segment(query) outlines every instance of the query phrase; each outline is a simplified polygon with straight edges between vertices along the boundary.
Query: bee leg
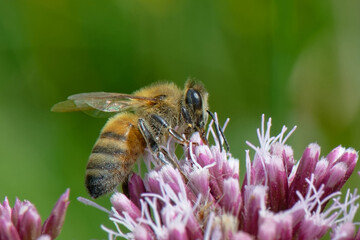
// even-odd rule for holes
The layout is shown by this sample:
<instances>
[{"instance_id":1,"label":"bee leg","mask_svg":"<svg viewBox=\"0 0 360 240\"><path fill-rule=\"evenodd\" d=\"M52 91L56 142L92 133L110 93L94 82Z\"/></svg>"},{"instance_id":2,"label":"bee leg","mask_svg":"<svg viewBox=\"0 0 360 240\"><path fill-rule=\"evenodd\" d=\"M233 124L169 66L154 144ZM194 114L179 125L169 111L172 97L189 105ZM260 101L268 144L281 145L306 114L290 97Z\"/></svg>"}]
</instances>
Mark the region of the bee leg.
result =
<instances>
[{"instance_id":1,"label":"bee leg","mask_svg":"<svg viewBox=\"0 0 360 240\"><path fill-rule=\"evenodd\" d=\"M168 131L171 136L180 144L184 146L188 146L189 145L189 141L180 135L177 131L172 128L168 128Z\"/></svg>"},{"instance_id":2,"label":"bee leg","mask_svg":"<svg viewBox=\"0 0 360 240\"><path fill-rule=\"evenodd\" d=\"M181 113L188 127L189 128L193 128L193 126L194 124L189 112L183 105L181 108ZM205 131L204 133L203 129L200 129L199 133L202 141L205 145L208 145L208 140L205 135Z\"/></svg>"},{"instance_id":3,"label":"bee leg","mask_svg":"<svg viewBox=\"0 0 360 240\"><path fill-rule=\"evenodd\" d=\"M151 151L156 157L158 159L165 164L170 164L170 162L171 162L174 167L177 168L185 181L187 183L188 181L186 177L182 171L177 161L172 158L167 152L162 149L160 149L158 144L155 140L154 136L151 133L146 125L145 121L143 119L139 119L138 122L139 128L143 135ZM167 127L168 125L164 119L157 115L153 115L151 116L159 122L163 123L162 126ZM171 160L169 162L167 159ZM176 134L180 136L178 133ZM172 128L167 128L170 129Z\"/></svg>"},{"instance_id":4,"label":"bee leg","mask_svg":"<svg viewBox=\"0 0 360 240\"><path fill-rule=\"evenodd\" d=\"M159 150L156 154L156 156L159 160L165 164L170 164L170 162L166 159L171 159L171 162L175 163L175 162L165 151L161 150ZM176 165L178 164L174 164L172 165Z\"/></svg>"},{"instance_id":5,"label":"bee leg","mask_svg":"<svg viewBox=\"0 0 360 240\"><path fill-rule=\"evenodd\" d=\"M168 164L170 163L168 162L170 161L166 160L165 154L160 150L159 146L154 137L150 131L148 127L143 119L139 119L138 121L138 125L141 132L147 144L147 146L149 146L151 151L153 155L155 155L157 159L161 160L163 163Z\"/></svg>"},{"instance_id":6,"label":"bee leg","mask_svg":"<svg viewBox=\"0 0 360 240\"><path fill-rule=\"evenodd\" d=\"M167 122L160 116L155 114L152 114L151 117L153 119L158 123L162 126L160 127L167 129L167 130L172 137L180 144L184 146L187 146L189 143L189 141L187 140L179 134L176 130L169 126Z\"/></svg>"},{"instance_id":7,"label":"bee leg","mask_svg":"<svg viewBox=\"0 0 360 240\"><path fill-rule=\"evenodd\" d=\"M190 144L188 140L181 136L175 129L171 128L168 124L161 116L154 114L151 115L151 116L155 121L161 125L161 127L167 129L167 130L172 137L180 144L184 146L188 146ZM162 157L166 157L163 155L166 155L168 159L170 159L173 164L179 171L183 178L186 184L189 181L181 169L177 161L175 160L171 157L169 155L167 152L163 151L163 152L158 153L158 156L161 160L160 156Z\"/></svg>"},{"instance_id":8,"label":"bee leg","mask_svg":"<svg viewBox=\"0 0 360 240\"><path fill-rule=\"evenodd\" d=\"M127 176L124 180L122 184L122 193L128 197L129 199L130 197L128 184L129 182L129 176Z\"/></svg>"},{"instance_id":9,"label":"bee leg","mask_svg":"<svg viewBox=\"0 0 360 240\"><path fill-rule=\"evenodd\" d=\"M168 153L164 151L159 151L161 152L158 152L157 156L161 161L165 162L166 160L165 161L161 159L166 159L165 154L169 160L170 159L173 164L174 167L178 169L183 179L186 184L188 183L188 179L185 175L183 171L181 170L180 166L177 161L176 161L168 155Z\"/></svg>"}]
</instances>

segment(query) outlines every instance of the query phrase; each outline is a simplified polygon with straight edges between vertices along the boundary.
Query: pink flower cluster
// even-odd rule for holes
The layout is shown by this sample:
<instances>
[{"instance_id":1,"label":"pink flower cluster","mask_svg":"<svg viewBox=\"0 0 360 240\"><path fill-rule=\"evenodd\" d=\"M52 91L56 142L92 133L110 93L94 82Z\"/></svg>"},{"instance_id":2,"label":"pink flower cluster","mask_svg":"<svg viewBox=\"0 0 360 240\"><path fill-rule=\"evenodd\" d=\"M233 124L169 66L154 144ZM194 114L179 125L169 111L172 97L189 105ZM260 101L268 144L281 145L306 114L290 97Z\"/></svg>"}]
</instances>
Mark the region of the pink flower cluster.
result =
<instances>
[{"instance_id":1,"label":"pink flower cluster","mask_svg":"<svg viewBox=\"0 0 360 240\"><path fill-rule=\"evenodd\" d=\"M27 200L23 201L16 199L14 206L11 208L7 197L1 205L0 203L0 240L48 240L55 239L59 234L62 228L69 202L69 188L59 199L55 205L50 215L42 225L41 218L34 205Z\"/></svg>"},{"instance_id":2,"label":"pink flower cluster","mask_svg":"<svg viewBox=\"0 0 360 240\"><path fill-rule=\"evenodd\" d=\"M196 133L192 136L189 146L184 148L184 158L178 161L170 144L167 149L181 168L175 168L171 165L163 165L151 155L147 155L145 159L148 171L143 178L133 173L129 179L127 194L116 193L111 197L112 209L108 211L110 219L115 225L115 230L102 226L109 235L110 240L118 237L141 240L150 239L263 239L319 239L329 232L332 239L360 239L360 233L353 221L359 205L355 202L360 198L356 190L352 193L348 190L343 202L340 201L340 190L353 172L358 159L358 153L351 148L347 149L340 146L331 151L326 157L320 157L320 147L316 144L310 144L305 150L300 160L295 162L292 148L284 143L295 128L286 135L286 126L275 138L270 135L271 118L265 130L265 121L263 116L261 129L258 129L259 146L247 143L256 153L250 158L250 151L246 151L246 172L241 186L239 179L239 161L220 148L224 141L220 134L214 134L220 130L216 121L214 132L212 125L208 128L215 140L215 146L205 145ZM121 230L120 225L125 226L128 232ZM85 203L95 205L86 200L81 199Z\"/></svg>"}]
</instances>

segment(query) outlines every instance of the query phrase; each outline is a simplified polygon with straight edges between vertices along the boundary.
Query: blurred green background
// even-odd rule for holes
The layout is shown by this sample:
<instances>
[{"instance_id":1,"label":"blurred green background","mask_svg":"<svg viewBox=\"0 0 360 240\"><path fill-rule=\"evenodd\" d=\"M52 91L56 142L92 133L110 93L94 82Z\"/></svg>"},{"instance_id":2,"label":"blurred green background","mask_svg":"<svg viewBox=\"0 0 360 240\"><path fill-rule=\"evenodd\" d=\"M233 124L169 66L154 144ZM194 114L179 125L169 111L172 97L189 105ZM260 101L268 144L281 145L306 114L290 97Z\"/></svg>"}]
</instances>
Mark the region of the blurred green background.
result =
<instances>
[{"instance_id":1,"label":"blurred green background","mask_svg":"<svg viewBox=\"0 0 360 240\"><path fill-rule=\"evenodd\" d=\"M59 195L71 187L71 202L63 231L58 239L106 239L106 234L100 228L100 224L112 225L107 220L106 214L78 202L75 197L87 195L83 184L85 166L92 147L106 119L96 119L81 113L60 114L49 112L52 105L75 93L94 91L105 91L129 93L158 80L170 80L182 86L187 78L191 76L204 82L210 94L210 109L219 113L221 122L231 118L227 133L233 155L244 161L246 145L245 140L256 143L256 128L260 126L260 119L262 112L273 118L273 134L277 133L285 123L289 128L296 124L298 128L288 142L294 149L296 159L300 157L305 147L312 142L320 143L323 156L338 145L360 149L360 14L360 1L263 0L248 1L238 0L209 1L197 0L110 0L106 1L72 0L45 1L41 0L21 1L0 0L0 199L7 195L13 204L15 197L32 200L45 220ZM356 187L359 178L355 173L347 187ZM96 202L109 207L108 197L103 197Z\"/></svg>"}]
</instances>

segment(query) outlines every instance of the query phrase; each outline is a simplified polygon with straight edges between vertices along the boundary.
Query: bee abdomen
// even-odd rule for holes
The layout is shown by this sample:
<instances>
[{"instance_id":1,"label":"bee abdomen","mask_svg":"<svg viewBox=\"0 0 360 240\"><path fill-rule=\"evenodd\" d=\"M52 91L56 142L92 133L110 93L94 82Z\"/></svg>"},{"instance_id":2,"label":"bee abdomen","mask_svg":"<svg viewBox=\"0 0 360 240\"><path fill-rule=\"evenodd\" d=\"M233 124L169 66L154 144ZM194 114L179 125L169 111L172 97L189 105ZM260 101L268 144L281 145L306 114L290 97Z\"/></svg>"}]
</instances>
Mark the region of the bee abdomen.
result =
<instances>
[{"instance_id":1,"label":"bee abdomen","mask_svg":"<svg viewBox=\"0 0 360 240\"><path fill-rule=\"evenodd\" d=\"M107 147L99 146L95 146L92 151L92 153L96 154L99 153L97 154L108 155L114 155L125 154L126 152L126 150L119 148L120 149L115 149Z\"/></svg>"},{"instance_id":2,"label":"bee abdomen","mask_svg":"<svg viewBox=\"0 0 360 240\"><path fill-rule=\"evenodd\" d=\"M104 127L103 131L92 150L86 169L86 179L85 181L88 191L93 198L96 198L115 189L117 185L121 184L126 178L131 171L133 166L137 159L143 152L145 147L145 143L139 130L137 127L137 117L130 114L120 114L111 119L110 119Z\"/></svg>"},{"instance_id":3,"label":"bee abdomen","mask_svg":"<svg viewBox=\"0 0 360 240\"><path fill-rule=\"evenodd\" d=\"M96 153L92 153L91 155L86 169L93 169L104 170L108 170L108 171L117 169L123 166L120 165L122 165L117 158L111 155L106 155L99 153L101 154Z\"/></svg>"},{"instance_id":4,"label":"bee abdomen","mask_svg":"<svg viewBox=\"0 0 360 240\"><path fill-rule=\"evenodd\" d=\"M94 161L115 162L113 163L118 162L122 160L118 158L123 158L122 154L123 155L127 155L129 152L128 147L125 140L118 140L111 138L101 138L102 134L100 137L93 148L89 160L89 165L92 160L94 157Z\"/></svg>"},{"instance_id":5,"label":"bee abdomen","mask_svg":"<svg viewBox=\"0 0 360 240\"><path fill-rule=\"evenodd\" d=\"M134 163L126 161L128 153L125 143L125 141L117 140L121 137L115 136L119 134L114 134L106 133L106 136L112 136L104 138L102 134L99 139L96 143L89 158L87 166L86 177L86 185L91 196L95 198L108 192L114 189L126 176L125 169L130 169ZM114 136L118 137L115 140Z\"/></svg>"},{"instance_id":6,"label":"bee abdomen","mask_svg":"<svg viewBox=\"0 0 360 240\"><path fill-rule=\"evenodd\" d=\"M126 137L120 134L118 134L114 132L108 131L109 132L104 132L100 135L100 139L112 139L122 141L126 141Z\"/></svg>"}]
</instances>

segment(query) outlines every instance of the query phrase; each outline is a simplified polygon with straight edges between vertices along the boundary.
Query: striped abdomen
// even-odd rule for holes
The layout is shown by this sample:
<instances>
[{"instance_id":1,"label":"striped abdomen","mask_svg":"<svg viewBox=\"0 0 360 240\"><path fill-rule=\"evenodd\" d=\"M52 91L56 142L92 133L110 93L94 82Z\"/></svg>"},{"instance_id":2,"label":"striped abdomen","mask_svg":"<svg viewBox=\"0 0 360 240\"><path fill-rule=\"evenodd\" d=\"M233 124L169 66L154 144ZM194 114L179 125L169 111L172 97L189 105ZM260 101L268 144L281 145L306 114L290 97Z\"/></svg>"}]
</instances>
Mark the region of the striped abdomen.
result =
<instances>
[{"instance_id":1,"label":"striped abdomen","mask_svg":"<svg viewBox=\"0 0 360 240\"><path fill-rule=\"evenodd\" d=\"M86 186L90 194L94 199L115 189L117 185L121 184L132 170L133 166L137 159L143 152L146 145L142 135L137 126L138 119L136 115L128 113L121 113L112 118L107 122L102 131L99 138L94 146L87 165L86 172Z\"/></svg>"}]
</instances>

